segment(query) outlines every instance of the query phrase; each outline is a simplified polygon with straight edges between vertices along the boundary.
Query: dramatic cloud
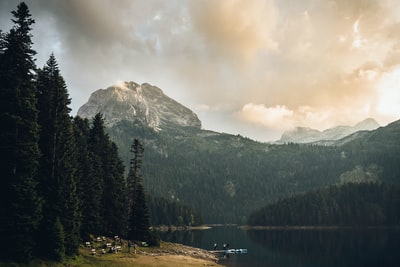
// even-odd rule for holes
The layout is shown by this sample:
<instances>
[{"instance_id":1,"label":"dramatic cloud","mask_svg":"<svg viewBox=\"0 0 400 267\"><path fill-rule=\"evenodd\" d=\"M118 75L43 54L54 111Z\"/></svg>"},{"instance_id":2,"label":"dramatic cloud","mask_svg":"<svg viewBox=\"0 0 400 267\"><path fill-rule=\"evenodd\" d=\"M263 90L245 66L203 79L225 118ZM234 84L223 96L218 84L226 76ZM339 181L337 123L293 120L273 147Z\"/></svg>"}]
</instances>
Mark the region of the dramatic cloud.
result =
<instances>
[{"instance_id":1,"label":"dramatic cloud","mask_svg":"<svg viewBox=\"0 0 400 267\"><path fill-rule=\"evenodd\" d=\"M223 58L223 60L233 64L245 64L250 61L254 61L256 56L260 53L272 50L276 50L277 44L271 37L273 31L276 25L276 19L275 8L271 1L259 0L248 1L244 0L218 1L209 0L207 1L194 1L190 7L193 22L194 30L200 34L208 52L208 57L213 58Z\"/></svg>"},{"instance_id":2,"label":"dramatic cloud","mask_svg":"<svg viewBox=\"0 0 400 267\"><path fill-rule=\"evenodd\" d=\"M260 140L278 140L283 130L297 126L307 126L322 130L339 124L354 124L368 117L373 117L383 125L400 118L399 80L400 70L400 2L396 0L342 0L330 1L308 0L301 1L253 0L206 0L198 1L176 0L169 1L157 0L142 1L138 0L84 0L55 1L51 0L26 0L36 23L33 31L38 67L43 66L51 53L54 52L71 95L73 112L86 102L92 92L100 88L105 88L119 81L147 82L162 88L166 94L193 109L198 115L207 129L245 135ZM0 22L2 31L8 31L11 26L11 12L18 4L10 0L1 0L0 5Z\"/></svg>"}]
</instances>

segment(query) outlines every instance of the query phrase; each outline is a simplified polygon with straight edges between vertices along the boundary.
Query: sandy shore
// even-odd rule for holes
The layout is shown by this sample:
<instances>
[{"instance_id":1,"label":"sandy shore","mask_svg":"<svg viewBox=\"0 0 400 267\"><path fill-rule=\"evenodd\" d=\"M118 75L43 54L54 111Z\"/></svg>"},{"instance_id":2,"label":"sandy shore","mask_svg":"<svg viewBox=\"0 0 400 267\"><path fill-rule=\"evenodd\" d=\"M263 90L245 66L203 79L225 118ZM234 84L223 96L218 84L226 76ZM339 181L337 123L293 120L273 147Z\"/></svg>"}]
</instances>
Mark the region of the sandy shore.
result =
<instances>
[{"instance_id":1,"label":"sandy shore","mask_svg":"<svg viewBox=\"0 0 400 267\"><path fill-rule=\"evenodd\" d=\"M103 255L91 255L90 249L84 248L80 251L83 258L80 262L70 262L71 266L135 266L139 267L152 266L168 267L181 266L195 267L206 266L223 267L223 265L219 264L217 255L205 250L180 244L167 242L161 242L160 247L138 247L135 255L133 248L128 252L127 248L123 247L122 251L116 254L112 253L107 253Z\"/></svg>"}]
</instances>

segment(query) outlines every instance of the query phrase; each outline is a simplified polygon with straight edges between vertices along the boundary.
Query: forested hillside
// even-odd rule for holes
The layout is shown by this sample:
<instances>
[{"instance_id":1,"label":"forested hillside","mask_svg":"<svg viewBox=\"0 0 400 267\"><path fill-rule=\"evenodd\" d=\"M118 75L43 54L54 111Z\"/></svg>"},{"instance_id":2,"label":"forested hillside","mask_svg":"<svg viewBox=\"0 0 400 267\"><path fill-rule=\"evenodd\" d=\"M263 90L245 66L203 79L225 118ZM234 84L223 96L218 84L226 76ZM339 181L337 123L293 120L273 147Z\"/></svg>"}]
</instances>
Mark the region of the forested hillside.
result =
<instances>
[{"instance_id":1,"label":"forested hillside","mask_svg":"<svg viewBox=\"0 0 400 267\"><path fill-rule=\"evenodd\" d=\"M146 178L145 185L151 195L177 201L189 205L195 210L202 212L205 223L227 222L245 223L249 214L253 211L281 198L336 184L358 181L376 181L400 183L400 153L400 123L396 122L371 132L366 132L341 146L324 146L296 144L275 145L257 142L244 137L191 128L176 127L157 132L139 124L123 121L107 130L120 149L121 156L126 162L129 154L127 147L133 137L141 139L147 152L144 157L143 174Z\"/></svg>"},{"instance_id":2,"label":"forested hillside","mask_svg":"<svg viewBox=\"0 0 400 267\"><path fill-rule=\"evenodd\" d=\"M321 189L296 196L280 200L261 209L253 213L249 216L248 225L279 226L318 226L322 225L367 226L398 225L400 221L400 186L389 185L378 183L349 183L341 186L335 185L325 189Z\"/></svg>"}]
</instances>

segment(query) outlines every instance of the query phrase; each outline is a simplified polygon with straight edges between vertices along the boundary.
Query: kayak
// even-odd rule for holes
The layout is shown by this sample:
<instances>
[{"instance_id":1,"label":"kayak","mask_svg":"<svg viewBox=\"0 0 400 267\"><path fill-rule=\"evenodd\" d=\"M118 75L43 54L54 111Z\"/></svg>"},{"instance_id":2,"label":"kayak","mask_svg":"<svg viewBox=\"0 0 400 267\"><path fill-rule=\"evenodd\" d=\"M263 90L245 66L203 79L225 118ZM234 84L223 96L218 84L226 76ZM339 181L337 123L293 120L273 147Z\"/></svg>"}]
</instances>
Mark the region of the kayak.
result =
<instances>
[{"instance_id":1,"label":"kayak","mask_svg":"<svg viewBox=\"0 0 400 267\"><path fill-rule=\"evenodd\" d=\"M223 251L225 252L223 253L232 254L242 254L247 253L247 249L228 249Z\"/></svg>"}]
</instances>

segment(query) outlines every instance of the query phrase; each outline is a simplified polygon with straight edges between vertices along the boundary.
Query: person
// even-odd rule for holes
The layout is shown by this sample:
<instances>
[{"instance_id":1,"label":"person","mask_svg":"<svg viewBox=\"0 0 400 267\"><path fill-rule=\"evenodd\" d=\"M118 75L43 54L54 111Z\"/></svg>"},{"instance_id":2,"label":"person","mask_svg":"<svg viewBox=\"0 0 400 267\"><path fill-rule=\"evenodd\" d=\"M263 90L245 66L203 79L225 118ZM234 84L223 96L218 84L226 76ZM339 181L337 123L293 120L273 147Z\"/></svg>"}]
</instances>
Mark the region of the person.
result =
<instances>
[{"instance_id":1,"label":"person","mask_svg":"<svg viewBox=\"0 0 400 267\"><path fill-rule=\"evenodd\" d=\"M135 241L134 244L134 253L136 254L137 245Z\"/></svg>"},{"instance_id":2,"label":"person","mask_svg":"<svg viewBox=\"0 0 400 267\"><path fill-rule=\"evenodd\" d=\"M128 250L129 254L130 252L131 245L130 240L128 240Z\"/></svg>"},{"instance_id":3,"label":"person","mask_svg":"<svg viewBox=\"0 0 400 267\"><path fill-rule=\"evenodd\" d=\"M217 243L214 243L214 250L217 250Z\"/></svg>"}]
</instances>

